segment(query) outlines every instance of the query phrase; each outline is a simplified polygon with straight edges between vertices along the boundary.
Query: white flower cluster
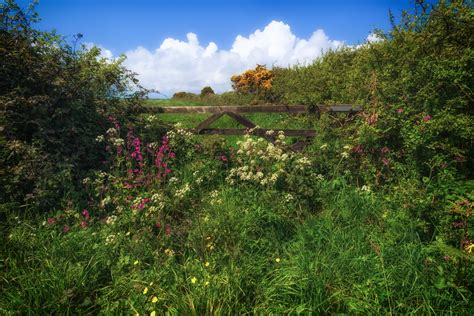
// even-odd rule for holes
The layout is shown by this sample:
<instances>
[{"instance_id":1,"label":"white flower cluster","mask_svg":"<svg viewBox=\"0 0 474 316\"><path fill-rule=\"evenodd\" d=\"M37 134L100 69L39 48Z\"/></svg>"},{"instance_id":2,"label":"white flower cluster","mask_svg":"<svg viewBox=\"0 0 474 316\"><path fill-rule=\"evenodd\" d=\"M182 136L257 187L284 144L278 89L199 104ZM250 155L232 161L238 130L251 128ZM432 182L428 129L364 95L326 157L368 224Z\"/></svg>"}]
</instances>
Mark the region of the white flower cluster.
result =
<instances>
[{"instance_id":1,"label":"white flower cluster","mask_svg":"<svg viewBox=\"0 0 474 316\"><path fill-rule=\"evenodd\" d=\"M114 128L110 128L105 132L109 135L115 135L117 134L117 130Z\"/></svg>"},{"instance_id":2,"label":"white flower cluster","mask_svg":"<svg viewBox=\"0 0 474 316\"><path fill-rule=\"evenodd\" d=\"M95 140L96 140L96 142L100 143L105 141L105 139L104 135L98 135Z\"/></svg>"},{"instance_id":3,"label":"white flower cluster","mask_svg":"<svg viewBox=\"0 0 474 316\"><path fill-rule=\"evenodd\" d=\"M115 242L116 236L114 234L110 234L112 235L107 236L105 242L108 246L109 245Z\"/></svg>"},{"instance_id":4,"label":"white flower cluster","mask_svg":"<svg viewBox=\"0 0 474 316\"><path fill-rule=\"evenodd\" d=\"M181 189L176 190L175 194L174 195L176 198L181 199L185 197L185 196L191 189L190 185L187 183L185 183Z\"/></svg>"},{"instance_id":5,"label":"white flower cluster","mask_svg":"<svg viewBox=\"0 0 474 316\"><path fill-rule=\"evenodd\" d=\"M112 142L116 147L123 146L125 143L124 139L120 138L112 138L111 140Z\"/></svg>"},{"instance_id":6,"label":"white flower cluster","mask_svg":"<svg viewBox=\"0 0 474 316\"><path fill-rule=\"evenodd\" d=\"M277 144L268 143L262 138L255 139L248 135L245 136L245 140L237 143L239 147L237 151L239 165L230 170L227 180L230 184L234 184L236 180L270 186L274 185L280 176L284 174L284 170L285 165L292 156L284 151L279 145L285 140L285 135L280 131L275 142ZM266 133L273 135L273 130Z\"/></svg>"},{"instance_id":7,"label":"white flower cluster","mask_svg":"<svg viewBox=\"0 0 474 316\"><path fill-rule=\"evenodd\" d=\"M117 218L117 216L113 215L109 216L108 216L106 220L106 224L111 225L112 225L116 222Z\"/></svg>"},{"instance_id":8,"label":"white flower cluster","mask_svg":"<svg viewBox=\"0 0 474 316\"><path fill-rule=\"evenodd\" d=\"M343 148L346 150L342 152L341 155L342 158L346 159L350 156L349 152L352 148L353 147L349 145L345 145Z\"/></svg>"}]
</instances>

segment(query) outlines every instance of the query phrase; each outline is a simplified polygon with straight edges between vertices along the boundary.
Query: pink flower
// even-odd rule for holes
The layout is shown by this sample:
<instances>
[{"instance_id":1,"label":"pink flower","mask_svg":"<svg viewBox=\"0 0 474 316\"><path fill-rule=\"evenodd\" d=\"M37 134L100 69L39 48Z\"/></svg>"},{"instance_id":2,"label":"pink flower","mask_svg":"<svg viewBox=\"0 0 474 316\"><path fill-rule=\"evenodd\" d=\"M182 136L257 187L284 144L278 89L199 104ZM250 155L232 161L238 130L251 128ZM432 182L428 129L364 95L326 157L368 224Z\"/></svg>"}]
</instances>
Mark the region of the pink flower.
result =
<instances>
[{"instance_id":1,"label":"pink flower","mask_svg":"<svg viewBox=\"0 0 474 316\"><path fill-rule=\"evenodd\" d=\"M431 115L427 115L423 117L423 121L426 122L430 121L432 118L432 116Z\"/></svg>"},{"instance_id":2,"label":"pink flower","mask_svg":"<svg viewBox=\"0 0 474 316\"><path fill-rule=\"evenodd\" d=\"M176 156L177 155L173 152L170 152L169 155L170 158L175 158Z\"/></svg>"},{"instance_id":3,"label":"pink flower","mask_svg":"<svg viewBox=\"0 0 474 316\"><path fill-rule=\"evenodd\" d=\"M54 218L48 218L47 221L48 224L51 225L55 224L56 223L56 219Z\"/></svg>"},{"instance_id":4,"label":"pink flower","mask_svg":"<svg viewBox=\"0 0 474 316\"><path fill-rule=\"evenodd\" d=\"M397 114L398 112L399 114L404 112L404 109L402 108L398 108L397 110Z\"/></svg>"},{"instance_id":5,"label":"pink flower","mask_svg":"<svg viewBox=\"0 0 474 316\"><path fill-rule=\"evenodd\" d=\"M80 224L81 227L83 228L87 228L88 227L88 223L86 221L82 221Z\"/></svg>"},{"instance_id":6,"label":"pink flower","mask_svg":"<svg viewBox=\"0 0 474 316\"><path fill-rule=\"evenodd\" d=\"M450 256L446 255L444 256L443 257L444 261L448 262L450 260Z\"/></svg>"},{"instance_id":7,"label":"pink flower","mask_svg":"<svg viewBox=\"0 0 474 316\"><path fill-rule=\"evenodd\" d=\"M166 224L165 227L165 233L168 237L171 233L171 226L168 224Z\"/></svg>"},{"instance_id":8,"label":"pink flower","mask_svg":"<svg viewBox=\"0 0 474 316\"><path fill-rule=\"evenodd\" d=\"M390 150L388 147L384 146L381 150L382 155L383 154L385 154L391 151Z\"/></svg>"},{"instance_id":9,"label":"pink flower","mask_svg":"<svg viewBox=\"0 0 474 316\"><path fill-rule=\"evenodd\" d=\"M228 160L226 156L225 155L221 155L219 159L224 162L227 162Z\"/></svg>"},{"instance_id":10,"label":"pink flower","mask_svg":"<svg viewBox=\"0 0 474 316\"><path fill-rule=\"evenodd\" d=\"M390 160L386 158L383 158L382 161L385 166L388 166L390 164Z\"/></svg>"},{"instance_id":11,"label":"pink flower","mask_svg":"<svg viewBox=\"0 0 474 316\"><path fill-rule=\"evenodd\" d=\"M82 212L82 215L86 218L84 219L89 220L90 216L89 211L86 209L85 208Z\"/></svg>"},{"instance_id":12,"label":"pink flower","mask_svg":"<svg viewBox=\"0 0 474 316\"><path fill-rule=\"evenodd\" d=\"M64 225L63 230L64 233L66 233L70 231L70 227L68 225Z\"/></svg>"}]
</instances>

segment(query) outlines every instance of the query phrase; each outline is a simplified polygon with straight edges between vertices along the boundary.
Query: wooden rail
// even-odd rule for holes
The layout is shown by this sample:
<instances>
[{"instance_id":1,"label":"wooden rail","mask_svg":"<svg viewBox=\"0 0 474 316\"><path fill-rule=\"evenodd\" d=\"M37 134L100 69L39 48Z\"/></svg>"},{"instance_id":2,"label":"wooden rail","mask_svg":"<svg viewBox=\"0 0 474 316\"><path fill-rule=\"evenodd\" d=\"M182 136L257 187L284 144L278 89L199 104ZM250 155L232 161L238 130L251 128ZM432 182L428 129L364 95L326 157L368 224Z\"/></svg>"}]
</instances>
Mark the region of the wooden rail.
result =
<instances>
[{"instance_id":1,"label":"wooden rail","mask_svg":"<svg viewBox=\"0 0 474 316\"><path fill-rule=\"evenodd\" d=\"M323 112L344 112L349 113L354 112L354 113L362 111L362 107L357 107L345 104L331 106L321 105L310 106L304 105L276 105L236 106L176 106L154 107L148 106L144 108L143 112L150 113L218 113L222 112L245 113L289 113L296 114L300 113Z\"/></svg>"},{"instance_id":2,"label":"wooden rail","mask_svg":"<svg viewBox=\"0 0 474 316\"><path fill-rule=\"evenodd\" d=\"M193 133L206 135L210 134L227 135L245 135L251 130L252 135L256 135L264 138L271 142L275 142L275 135L271 134L269 129L259 128L247 118L238 113L287 113L291 114L324 112L343 113L353 114L362 111L362 107L357 107L345 104L331 106L319 105L312 106L300 105L267 105L245 106L183 106L145 107L139 112L146 113L179 113L183 114L202 113L213 113L195 128L187 130ZM303 149L312 139L316 135L314 130L275 129L281 131L287 136L300 136L305 137L305 141L300 141L292 145L291 149L295 151ZM242 125L246 127L245 129L229 128L208 128L208 126L225 115L227 115Z\"/></svg>"}]
</instances>

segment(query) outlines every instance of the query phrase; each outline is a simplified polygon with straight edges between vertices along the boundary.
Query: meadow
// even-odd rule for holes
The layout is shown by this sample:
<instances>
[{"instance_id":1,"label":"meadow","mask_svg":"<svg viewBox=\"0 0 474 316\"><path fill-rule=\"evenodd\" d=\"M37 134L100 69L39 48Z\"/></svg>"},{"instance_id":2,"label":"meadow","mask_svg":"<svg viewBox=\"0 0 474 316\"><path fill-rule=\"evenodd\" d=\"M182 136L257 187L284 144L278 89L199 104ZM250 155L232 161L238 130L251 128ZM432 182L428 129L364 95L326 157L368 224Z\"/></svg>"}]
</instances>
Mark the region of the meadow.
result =
<instances>
[{"instance_id":1,"label":"meadow","mask_svg":"<svg viewBox=\"0 0 474 316\"><path fill-rule=\"evenodd\" d=\"M406 16L381 42L329 52L310 65L268 70L266 83L242 90L240 85L228 94L165 100L147 100L132 74L121 66L123 60L105 61L97 48L80 51L50 34L34 30L14 1L2 7L2 22L16 26L4 29L0 60L8 61L0 70L2 111L0 221L0 313L5 315L70 314L196 315L247 314L423 314L473 315L474 311L474 215L472 88L472 6L461 1L441 2L430 11ZM258 126L274 129L275 144L251 135L229 137L193 135L183 128L194 127L207 115L139 114L141 106L184 106L231 104L327 104L350 103L362 106L365 111L350 118L343 114L246 114ZM296 141L278 132L285 128L315 129L316 137L301 153L287 150L284 145ZM239 127L235 122L223 117L211 127Z\"/></svg>"}]
</instances>

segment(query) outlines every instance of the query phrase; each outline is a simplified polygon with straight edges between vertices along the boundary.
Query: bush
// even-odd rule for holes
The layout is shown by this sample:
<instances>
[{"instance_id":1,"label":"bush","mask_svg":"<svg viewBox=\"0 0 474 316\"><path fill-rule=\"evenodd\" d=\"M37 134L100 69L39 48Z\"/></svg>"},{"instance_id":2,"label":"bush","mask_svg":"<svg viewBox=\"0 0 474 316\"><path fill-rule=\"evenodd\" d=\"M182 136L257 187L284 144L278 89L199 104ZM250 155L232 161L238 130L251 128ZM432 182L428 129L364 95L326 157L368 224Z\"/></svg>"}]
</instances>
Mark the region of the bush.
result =
<instances>
[{"instance_id":1,"label":"bush","mask_svg":"<svg viewBox=\"0 0 474 316\"><path fill-rule=\"evenodd\" d=\"M58 198L77 183L88 170L101 168L106 151L95 140L96 136L105 132L108 128L113 126L112 118L117 121L125 121L127 107L138 103L143 93L139 88L137 93L129 93L131 86L136 86L137 81L132 74L121 66L123 58L112 61L100 57L100 51L97 47L89 50L75 48L82 35L78 34L72 46L55 34L36 30L31 26L37 19L32 5L26 13L13 1L6 1L0 8L0 58L1 62L0 73L1 141L0 146L2 187L1 200L5 202L18 202L25 206L41 205L51 207L58 203ZM43 191L48 191L55 198L39 199Z\"/></svg>"},{"instance_id":2,"label":"bush","mask_svg":"<svg viewBox=\"0 0 474 316\"><path fill-rule=\"evenodd\" d=\"M205 97L210 95L214 95L215 94L213 89L209 86L204 87L201 91L200 95L201 97Z\"/></svg>"}]
</instances>

